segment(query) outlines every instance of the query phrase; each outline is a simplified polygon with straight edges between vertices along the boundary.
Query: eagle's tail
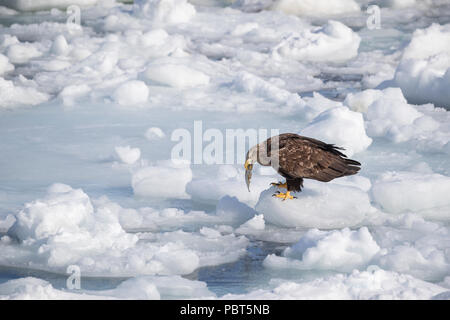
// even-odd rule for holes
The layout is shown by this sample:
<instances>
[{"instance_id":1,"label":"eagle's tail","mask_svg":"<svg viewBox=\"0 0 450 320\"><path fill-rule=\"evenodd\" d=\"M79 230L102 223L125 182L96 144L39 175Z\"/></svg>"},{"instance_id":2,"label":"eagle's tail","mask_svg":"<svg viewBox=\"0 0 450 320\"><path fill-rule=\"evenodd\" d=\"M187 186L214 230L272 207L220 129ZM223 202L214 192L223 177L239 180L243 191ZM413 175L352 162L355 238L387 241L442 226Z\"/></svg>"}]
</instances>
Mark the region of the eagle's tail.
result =
<instances>
[{"instance_id":1,"label":"eagle's tail","mask_svg":"<svg viewBox=\"0 0 450 320\"><path fill-rule=\"evenodd\" d=\"M361 168L361 163L358 162L358 161L350 159L342 159L344 160L346 164L345 171L343 172L343 176L352 175L356 174Z\"/></svg>"},{"instance_id":2,"label":"eagle's tail","mask_svg":"<svg viewBox=\"0 0 450 320\"><path fill-rule=\"evenodd\" d=\"M356 174L360 169L361 164L357 161L341 157L335 157L331 164L330 164L328 168L324 168L320 173L315 176L315 180L316 179L323 182L327 182L340 177L352 175Z\"/></svg>"}]
</instances>

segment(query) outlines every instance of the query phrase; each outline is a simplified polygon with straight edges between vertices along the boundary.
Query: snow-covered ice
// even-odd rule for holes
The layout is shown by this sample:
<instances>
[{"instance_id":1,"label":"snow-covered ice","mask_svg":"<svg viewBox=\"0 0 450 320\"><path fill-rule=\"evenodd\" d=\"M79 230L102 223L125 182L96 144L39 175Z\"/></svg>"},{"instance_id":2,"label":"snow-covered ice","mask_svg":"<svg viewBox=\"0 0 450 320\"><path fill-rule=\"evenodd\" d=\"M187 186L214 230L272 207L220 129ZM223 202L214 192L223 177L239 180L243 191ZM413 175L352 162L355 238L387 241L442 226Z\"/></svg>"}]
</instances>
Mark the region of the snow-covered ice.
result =
<instances>
[{"instance_id":1,"label":"snow-covered ice","mask_svg":"<svg viewBox=\"0 0 450 320\"><path fill-rule=\"evenodd\" d=\"M86 6L90 6L98 2L98 0L35 0L31 1L25 0L1 0L0 5L5 6L21 11L29 11L48 10L54 8L65 8L71 5Z\"/></svg>"},{"instance_id":2,"label":"snow-covered ice","mask_svg":"<svg viewBox=\"0 0 450 320\"><path fill-rule=\"evenodd\" d=\"M186 185L186 191L194 201L210 204L214 204L220 199L225 196L235 197L240 201L249 205L254 206L257 202L261 192L269 187L271 182L275 182L276 178L272 176L263 176L259 175L252 178L252 181L249 192L245 184L244 171L243 169L236 169L235 167L225 165L220 167L215 178L215 179L208 178L194 179Z\"/></svg>"},{"instance_id":3,"label":"snow-covered ice","mask_svg":"<svg viewBox=\"0 0 450 320\"><path fill-rule=\"evenodd\" d=\"M154 0L150 1L144 0L136 0L134 6L135 13L149 19L155 24L163 24L161 23L174 24L188 22L196 13L195 7L186 0Z\"/></svg>"},{"instance_id":4,"label":"snow-covered ice","mask_svg":"<svg viewBox=\"0 0 450 320\"><path fill-rule=\"evenodd\" d=\"M152 128L148 128L145 133L145 137L149 140L151 140L160 139L165 137L165 133L163 132L161 128L157 127L150 127Z\"/></svg>"},{"instance_id":5,"label":"snow-covered ice","mask_svg":"<svg viewBox=\"0 0 450 320\"><path fill-rule=\"evenodd\" d=\"M299 60L316 61L333 61L337 62L347 60L356 56L360 42L360 37L348 27L337 21L329 21L326 25L311 30L307 30L302 34L295 34L291 35L282 41L279 45L274 48L274 52L275 57L288 57Z\"/></svg>"},{"instance_id":6,"label":"snow-covered ice","mask_svg":"<svg viewBox=\"0 0 450 320\"><path fill-rule=\"evenodd\" d=\"M0 0L0 299L448 299L450 295L450 95L450 5L448 1L387 0L238 0L230 2L202 0L142 0L126 3L110 0ZM279 190L269 184L283 180L272 168L255 165L249 191L245 183L244 156L253 141L252 133L271 135L272 131L303 134L344 148L343 153L362 164L360 173L326 183L305 179L303 192L292 193L297 199L283 201L271 195ZM69 264L81 268L81 289L75 291L65 287ZM371 25L369 5L380 6L380 28ZM69 5L80 6L80 24L70 22ZM236 136L228 137L227 130L250 135L241 146ZM179 150L181 135L192 150Z\"/></svg>"},{"instance_id":7,"label":"snow-covered ice","mask_svg":"<svg viewBox=\"0 0 450 320\"><path fill-rule=\"evenodd\" d=\"M273 10L280 10L286 13L291 14L299 15L324 16L335 15L352 12L361 10L358 3L353 0L339 0L330 2L322 0L308 0L304 1L286 0L276 0L272 6Z\"/></svg>"},{"instance_id":8,"label":"snow-covered ice","mask_svg":"<svg viewBox=\"0 0 450 320\"><path fill-rule=\"evenodd\" d=\"M50 95L39 91L32 86L16 84L13 81L0 78L0 93L1 95L0 100L1 104L1 108L11 108L17 106L17 105L22 106L27 105L27 106L39 104L48 100ZM17 81L22 82L23 80L22 78Z\"/></svg>"},{"instance_id":9,"label":"snow-covered ice","mask_svg":"<svg viewBox=\"0 0 450 320\"><path fill-rule=\"evenodd\" d=\"M369 147L373 140L367 136L364 126L363 118L361 114L350 110L345 106L332 108L320 114L315 118L305 128L301 130L300 134L309 137L314 137L317 139L331 143L344 148L344 152L347 157L351 157L356 153L363 151Z\"/></svg>"},{"instance_id":10,"label":"snow-covered ice","mask_svg":"<svg viewBox=\"0 0 450 320\"><path fill-rule=\"evenodd\" d=\"M126 232L120 223L118 211L106 203L99 202L97 207L93 205L88 195L80 189L75 189L63 184L54 184L49 189L46 197L27 204L16 216L16 220L8 231L8 235L3 237L1 243L2 251L1 264L40 270L63 272L66 265L78 265L85 275L96 275L125 276L143 274L182 275L191 273L200 266L208 266L236 261L245 251L248 241L245 237L232 234L222 234L214 229L203 227L196 233L191 233L180 230L170 232L133 234Z\"/></svg>"},{"instance_id":11,"label":"snow-covered ice","mask_svg":"<svg viewBox=\"0 0 450 320\"><path fill-rule=\"evenodd\" d=\"M400 90L388 88L384 90L381 97L370 104L366 113L368 134L375 137L380 136L384 136L397 142L400 142L408 140L415 136L431 131L432 132L439 128L439 123L435 120L425 115L419 111L412 105L407 103Z\"/></svg>"},{"instance_id":12,"label":"snow-covered ice","mask_svg":"<svg viewBox=\"0 0 450 320\"><path fill-rule=\"evenodd\" d=\"M411 276L382 270L382 269L371 268L366 271L354 271L349 274L342 274L314 279L303 283L287 282L275 285L273 289L259 289L246 294L238 295L228 294L222 298L226 299L301 299L340 300L361 299L365 300L374 299L396 300L419 299L430 299L446 291L443 287L422 281Z\"/></svg>"},{"instance_id":13,"label":"snow-covered ice","mask_svg":"<svg viewBox=\"0 0 450 320\"><path fill-rule=\"evenodd\" d=\"M8 57L2 54L0 54L0 75L2 75L13 70L14 70L14 65L10 63Z\"/></svg>"},{"instance_id":14,"label":"snow-covered ice","mask_svg":"<svg viewBox=\"0 0 450 320\"><path fill-rule=\"evenodd\" d=\"M134 105L146 102L148 98L149 94L148 88L144 82L140 81L132 80L133 81L128 81L120 85L114 92L113 97L116 102L121 105Z\"/></svg>"},{"instance_id":15,"label":"snow-covered ice","mask_svg":"<svg viewBox=\"0 0 450 320\"><path fill-rule=\"evenodd\" d=\"M180 198L186 198L189 196L186 192L186 186L192 179L192 171L190 167L190 163L181 161L174 162L170 160L166 160L154 165L152 165L138 169L133 173L131 182L134 192L137 196L148 197L158 197L165 198L169 197Z\"/></svg>"},{"instance_id":16,"label":"snow-covered ice","mask_svg":"<svg viewBox=\"0 0 450 320\"><path fill-rule=\"evenodd\" d=\"M410 212L414 212L433 219L446 220L450 219L449 213L450 207L450 200L448 196L450 189L450 178L436 173L430 173L426 174L413 172L387 172L382 174L380 178L375 181L371 191L374 202L381 206L385 211L395 213Z\"/></svg>"},{"instance_id":17,"label":"snow-covered ice","mask_svg":"<svg viewBox=\"0 0 450 320\"><path fill-rule=\"evenodd\" d=\"M164 276L160 277L144 276L127 279L118 285L117 288L106 290L79 290L75 292L65 289L58 289L53 287L51 283L41 279L30 277L22 278L9 281L0 285L0 299L4 300L8 299L19 300L29 299L36 300L70 300L127 299L147 299L155 300L164 299L208 298L210 299L215 297L214 293L210 292L207 288L205 282L187 280L179 276Z\"/></svg>"},{"instance_id":18,"label":"snow-covered ice","mask_svg":"<svg viewBox=\"0 0 450 320\"><path fill-rule=\"evenodd\" d=\"M139 148L132 148L129 146L118 146L114 148L117 155L120 160L121 161L126 164L131 164L129 165L136 163L139 159L141 155L141 152Z\"/></svg>"},{"instance_id":19,"label":"snow-covered ice","mask_svg":"<svg viewBox=\"0 0 450 320\"><path fill-rule=\"evenodd\" d=\"M395 83L400 87L409 101L416 104L433 103L437 106L444 107L448 107L448 102L450 99L450 94L448 90L450 83L450 24L444 25L434 24L425 29L419 29L414 32L411 41L403 51L402 58L397 68L394 79Z\"/></svg>"},{"instance_id":20,"label":"snow-covered ice","mask_svg":"<svg viewBox=\"0 0 450 320\"><path fill-rule=\"evenodd\" d=\"M305 187L303 191L299 193L295 192L291 194L298 198L291 201L282 201L272 196L277 190L273 187L262 192L257 204L255 208L258 212L263 214L266 221L279 226L290 227L298 227L330 229L355 226L363 220L365 216L375 210L371 205L369 196L366 191L354 185L345 185L331 182L324 186L319 182L311 180L305 180L304 185Z\"/></svg>"},{"instance_id":21,"label":"snow-covered ice","mask_svg":"<svg viewBox=\"0 0 450 320\"><path fill-rule=\"evenodd\" d=\"M297 268L301 270L320 270L325 269L346 272L368 266L373 258L381 249L374 240L366 227L363 227L355 231L345 228L340 231L321 231L317 229L311 229L296 243L292 246L285 249L282 257L271 255L267 256L264 261L264 265L270 268Z\"/></svg>"}]
</instances>

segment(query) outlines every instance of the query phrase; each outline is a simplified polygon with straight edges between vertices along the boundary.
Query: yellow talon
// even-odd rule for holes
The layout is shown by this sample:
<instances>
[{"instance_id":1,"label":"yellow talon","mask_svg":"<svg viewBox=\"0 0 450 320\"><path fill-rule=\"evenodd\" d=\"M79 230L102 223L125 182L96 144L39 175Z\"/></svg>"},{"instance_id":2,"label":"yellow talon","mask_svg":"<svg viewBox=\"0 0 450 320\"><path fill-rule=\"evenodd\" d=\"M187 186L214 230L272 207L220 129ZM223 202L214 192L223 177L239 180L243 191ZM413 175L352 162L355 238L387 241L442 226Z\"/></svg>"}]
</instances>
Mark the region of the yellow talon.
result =
<instances>
[{"instance_id":1,"label":"yellow talon","mask_svg":"<svg viewBox=\"0 0 450 320\"><path fill-rule=\"evenodd\" d=\"M276 187L279 188L283 188L287 189L287 185L286 181L285 183L277 182L279 183L271 183L271 185Z\"/></svg>"},{"instance_id":2,"label":"yellow talon","mask_svg":"<svg viewBox=\"0 0 450 320\"><path fill-rule=\"evenodd\" d=\"M290 191L285 192L287 193L277 193L272 196L274 196L282 199L283 201L287 199L294 199L295 197L294 198L291 194L290 196Z\"/></svg>"}]
</instances>

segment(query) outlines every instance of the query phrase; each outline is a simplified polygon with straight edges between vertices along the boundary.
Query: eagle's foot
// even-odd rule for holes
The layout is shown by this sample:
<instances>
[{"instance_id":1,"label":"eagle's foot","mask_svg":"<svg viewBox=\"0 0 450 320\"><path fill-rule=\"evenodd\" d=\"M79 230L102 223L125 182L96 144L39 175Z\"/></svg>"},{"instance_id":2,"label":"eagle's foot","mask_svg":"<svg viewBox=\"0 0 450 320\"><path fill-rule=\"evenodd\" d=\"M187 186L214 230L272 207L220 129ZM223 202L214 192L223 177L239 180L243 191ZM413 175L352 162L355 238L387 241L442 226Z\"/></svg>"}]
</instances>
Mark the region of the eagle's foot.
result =
<instances>
[{"instance_id":1,"label":"eagle's foot","mask_svg":"<svg viewBox=\"0 0 450 320\"><path fill-rule=\"evenodd\" d=\"M285 183L277 182L279 183L271 183L271 185L276 187L279 188L283 188L287 189L287 185L286 181Z\"/></svg>"},{"instance_id":2,"label":"eagle's foot","mask_svg":"<svg viewBox=\"0 0 450 320\"><path fill-rule=\"evenodd\" d=\"M285 192L287 193L282 193L278 191L276 193L271 196L273 196L279 198L281 198L283 201L287 199L296 199L296 197L295 197L291 195L290 196L290 191Z\"/></svg>"}]
</instances>

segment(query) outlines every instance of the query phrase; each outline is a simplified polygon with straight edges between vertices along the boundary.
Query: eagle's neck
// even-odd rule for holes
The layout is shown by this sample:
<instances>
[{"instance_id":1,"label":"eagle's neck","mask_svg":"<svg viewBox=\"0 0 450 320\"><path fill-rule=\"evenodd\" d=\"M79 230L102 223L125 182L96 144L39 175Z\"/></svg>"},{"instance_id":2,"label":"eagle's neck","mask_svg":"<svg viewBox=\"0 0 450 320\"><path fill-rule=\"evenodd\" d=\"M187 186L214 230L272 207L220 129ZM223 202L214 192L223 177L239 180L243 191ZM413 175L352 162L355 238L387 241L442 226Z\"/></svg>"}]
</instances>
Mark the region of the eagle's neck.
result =
<instances>
[{"instance_id":1,"label":"eagle's neck","mask_svg":"<svg viewBox=\"0 0 450 320\"><path fill-rule=\"evenodd\" d=\"M252 163L258 162L260 165L265 166L269 166L270 164L270 160L269 156L267 152L266 142L262 142L262 143L256 145L249 150L249 153L248 158L251 159Z\"/></svg>"}]
</instances>

